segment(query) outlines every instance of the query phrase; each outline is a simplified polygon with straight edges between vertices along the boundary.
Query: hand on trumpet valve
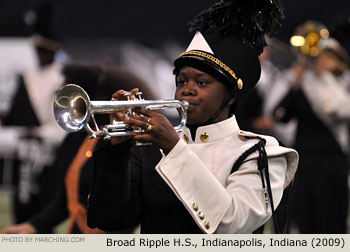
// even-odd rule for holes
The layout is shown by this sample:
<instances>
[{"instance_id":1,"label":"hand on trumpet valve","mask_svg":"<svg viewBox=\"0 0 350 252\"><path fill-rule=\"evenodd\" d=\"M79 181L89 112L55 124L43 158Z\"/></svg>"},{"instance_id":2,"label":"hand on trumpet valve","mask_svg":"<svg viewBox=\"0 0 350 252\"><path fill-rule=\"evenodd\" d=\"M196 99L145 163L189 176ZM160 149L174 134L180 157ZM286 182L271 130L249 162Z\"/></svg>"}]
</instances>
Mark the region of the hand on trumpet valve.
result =
<instances>
[{"instance_id":1,"label":"hand on trumpet valve","mask_svg":"<svg viewBox=\"0 0 350 252\"><path fill-rule=\"evenodd\" d=\"M165 154L169 153L179 140L179 136L174 129L173 126L166 117L160 114L153 111L148 110L145 108L136 108L135 110L136 114L130 114L126 120L125 118L125 122L129 125L134 128L141 128L140 134L133 135L133 140L144 143L151 143L162 149Z\"/></svg>"},{"instance_id":2,"label":"hand on trumpet valve","mask_svg":"<svg viewBox=\"0 0 350 252\"><path fill-rule=\"evenodd\" d=\"M112 101L121 101L132 100L136 99L136 94L140 92L138 88L135 88L130 91L120 90L119 90L112 95ZM110 115L110 123L113 124L113 123L122 121L127 122L129 118L129 115L132 114L132 111L126 111L124 112L118 112L111 114ZM133 137L129 136L122 136L124 137L120 137L112 138L110 139L112 144L119 144L125 142Z\"/></svg>"},{"instance_id":3,"label":"hand on trumpet valve","mask_svg":"<svg viewBox=\"0 0 350 252\"><path fill-rule=\"evenodd\" d=\"M119 101L128 100L132 100L136 99L136 95L138 95L140 93L138 88L135 88L130 91L120 90L119 90L112 95L112 100Z\"/></svg>"}]
</instances>

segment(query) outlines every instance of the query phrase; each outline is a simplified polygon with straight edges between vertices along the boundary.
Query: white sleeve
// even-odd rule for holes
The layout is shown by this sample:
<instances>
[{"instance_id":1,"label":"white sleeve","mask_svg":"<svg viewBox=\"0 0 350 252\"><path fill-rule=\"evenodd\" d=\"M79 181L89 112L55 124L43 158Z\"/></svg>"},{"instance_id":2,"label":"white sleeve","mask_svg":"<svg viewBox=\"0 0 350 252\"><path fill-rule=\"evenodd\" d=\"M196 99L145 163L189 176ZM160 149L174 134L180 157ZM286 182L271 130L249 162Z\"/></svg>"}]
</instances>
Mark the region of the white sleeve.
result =
<instances>
[{"instance_id":1,"label":"white sleeve","mask_svg":"<svg viewBox=\"0 0 350 252\"><path fill-rule=\"evenodd\" d=\"M266 211L262 190L262 182L257 168L256 159L243 163L239 170L228 177L226 185L222 185L193 151L188 146L183 140L179 141L169 154L161 159L156 168L160 175L182 202L197 224L205 233L250 233L267 221L271 215L270 207ZM274 199L275 206L276 208L282 196L284 180L286 171L286 160L282 157L277 157L269 160L270 176Z\"/></svg>"}]
</instances>

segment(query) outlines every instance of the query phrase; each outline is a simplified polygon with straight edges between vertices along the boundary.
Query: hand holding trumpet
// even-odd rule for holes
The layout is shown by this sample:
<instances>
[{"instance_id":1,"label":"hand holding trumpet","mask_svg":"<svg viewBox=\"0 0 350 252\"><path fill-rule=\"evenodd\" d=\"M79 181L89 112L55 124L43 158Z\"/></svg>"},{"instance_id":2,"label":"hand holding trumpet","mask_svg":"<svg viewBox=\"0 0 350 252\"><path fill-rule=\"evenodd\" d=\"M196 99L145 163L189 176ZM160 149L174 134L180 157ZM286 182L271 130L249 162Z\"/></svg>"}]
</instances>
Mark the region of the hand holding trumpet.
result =
<instances>
[{"instance_id":1,"label":"hand holding trumpet","mask_svg":"<svg viewBox=\"0 0 350 252\"><path fill-rule=\"evenodd\" d=\"M129 97L132 99L136 99L135 94L139 92L139 88L135 88L130 91L129 92L124 90L119 90L112 95L112 101L126 101L128 96ZM110 123L113 124L113 122L118 121L125 121L125 120L127 116L127 112L117 112L113 114L110 114ZM125 142L133 137L131 136L124 136L116 138L111 138L111 143L114 144L119 144Z\"/></svg>"},{"instance_id":2,"label":"hand holding trumpet","mask_svg":"<svg viewBox=\"0 0 350 252\"><path fill-rule=\"evenodd\" d=\"M153 144L162 149L165 154L169 153L174 146L175 146L179 139L178 135L171 124L166 117L158 113L148 110L144 108L136 108L135 111L138 114L127 116L125 122L132 127L139 127L144 129L143 134L134 135L133 138L135 141L142 142L149 142Z\"/></svg>"},{"instance_id":3,"label":"hand holding trumpet","mask_svg":"<svg viewBox=\"0 0 350 252\"><path fill-rule=\"evenodd\" d=\"M132 138L136 141L143 143L151 143L162 149L165 154L169 153L176 144L178 142L179 138L171 123L170 123L166 117L158 113L148 110L143 107L139 107L132 110L137 113L132 113L118 112L111 115L111 120L123 121L129 126L133 128L140 128L142 133L138 134L128 137L111 138L112 144L116 144L121 143L131 138ZM113 94L112 100L126 100L126 94L132 99L136 99L135 95L139 92L138 87L128 92L123 90L120 90Z\"/></svg>"}]
</instances>

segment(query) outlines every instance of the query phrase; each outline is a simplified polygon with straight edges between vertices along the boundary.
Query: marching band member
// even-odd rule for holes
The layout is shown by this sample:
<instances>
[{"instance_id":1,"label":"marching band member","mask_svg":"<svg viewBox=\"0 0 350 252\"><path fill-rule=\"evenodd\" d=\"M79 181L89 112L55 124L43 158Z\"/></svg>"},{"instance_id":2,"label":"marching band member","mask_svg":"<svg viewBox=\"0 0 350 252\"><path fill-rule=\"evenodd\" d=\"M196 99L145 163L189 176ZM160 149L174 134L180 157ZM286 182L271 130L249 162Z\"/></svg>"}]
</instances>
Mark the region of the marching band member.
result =
<instances>
[{"instance_id":1,"label":"marching band member","mask_svg":"<svg viewBox=\"0 0 350 252\"><path fill-rule=\"evenodd\" d=\"M192 23L192 28L196 33L188 48L174 62L174 71L176 82L175 99L189 102L187 125L180 132L176 132L165 117L155 112L140 108L137 115L116 114L115 116L133 127L140 127L145 131L130 138L112 138L111 143L94 153L95 163L95 174L93 186L89 199L88 216L88 225L106 230L117 230L141 224L141 233L250 233L262 226L269 219L281 200L284 188L289 185L296 171L298 160L298 153L292 149L281 147L274 138L240 130L234 115L243 99L258 81L260 76L260 64L258 56L265 44L264 34L273 31L282 15L279 4L276 0L253 1L223 0L196 16ZM120 90L113 95L114 100L122 100L126 91ZM136 146L134 141L152 143L152 145ZM133 89L130 94L134 95L139 89Z\"/></svg>"}]
</instances>

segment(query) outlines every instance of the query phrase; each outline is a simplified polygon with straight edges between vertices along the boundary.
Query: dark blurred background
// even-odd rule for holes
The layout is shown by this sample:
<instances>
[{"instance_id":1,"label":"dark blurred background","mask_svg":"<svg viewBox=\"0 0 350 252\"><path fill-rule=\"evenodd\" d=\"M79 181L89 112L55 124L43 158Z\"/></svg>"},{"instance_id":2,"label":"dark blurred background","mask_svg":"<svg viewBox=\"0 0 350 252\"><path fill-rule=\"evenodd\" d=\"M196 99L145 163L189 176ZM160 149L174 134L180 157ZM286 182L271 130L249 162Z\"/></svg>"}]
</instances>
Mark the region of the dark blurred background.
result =
<instances>
[{"instance_id":1,"label":"dark blurred background","mask_svg":"<svg viewBox=\"0 0 350 252\"><path fill-rule=\"evenodd\" d=\"M62 40L76 38L94 39L99 38L127 38L134 39L149 46L155 46L170 39L175 39L181 43L187 43L190 36L187 32L186 23L199 11L211 5L216 0L188 1L184 0L170 1L156 0L150 1L124 1L102 0L82 0L78 1L64 0L55 0L56 10L54 21L54 27ZM329 1L325 0L284 0L283 4L286 17L283 22L283 26L277 37L286 43L295 27L306 20L312 19L320 21L326 25L331 26L349 16L350 1L346 0ZM31 35L32 31L30 27L26 25L25 20L30 20L32 12L37 0L0 0L0 36L22 36Z\"/></svg>"}]
</instances>

